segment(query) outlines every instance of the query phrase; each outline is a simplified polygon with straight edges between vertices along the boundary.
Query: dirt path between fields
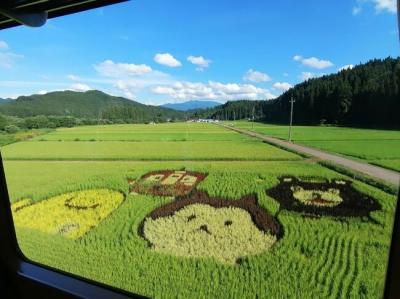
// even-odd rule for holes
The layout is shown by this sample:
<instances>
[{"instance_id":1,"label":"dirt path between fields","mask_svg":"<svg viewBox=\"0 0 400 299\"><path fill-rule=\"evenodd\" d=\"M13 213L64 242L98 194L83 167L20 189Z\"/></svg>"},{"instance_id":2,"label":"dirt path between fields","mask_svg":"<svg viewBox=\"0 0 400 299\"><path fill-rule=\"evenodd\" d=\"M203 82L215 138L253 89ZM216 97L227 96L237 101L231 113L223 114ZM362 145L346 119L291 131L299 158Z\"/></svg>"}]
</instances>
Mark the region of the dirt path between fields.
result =
<instances>
[{"instance_id":1,"label":"dirt path between fields","mask_svg":"<svg viewBox=\"0 0 400 299\"><path fill-rule=\"evenodd\" d=\"M368 175L385 181L393 184L399 187L400 181L400 173L387 169L366 163L361 162L333 154L322 151L321 150L293 143L258 133L242 129L220 124L224 127L242 134L257 138L272 144L314 157L318 159L333 162L337 164L351 169Z\"/></svg>"}]
</instances>

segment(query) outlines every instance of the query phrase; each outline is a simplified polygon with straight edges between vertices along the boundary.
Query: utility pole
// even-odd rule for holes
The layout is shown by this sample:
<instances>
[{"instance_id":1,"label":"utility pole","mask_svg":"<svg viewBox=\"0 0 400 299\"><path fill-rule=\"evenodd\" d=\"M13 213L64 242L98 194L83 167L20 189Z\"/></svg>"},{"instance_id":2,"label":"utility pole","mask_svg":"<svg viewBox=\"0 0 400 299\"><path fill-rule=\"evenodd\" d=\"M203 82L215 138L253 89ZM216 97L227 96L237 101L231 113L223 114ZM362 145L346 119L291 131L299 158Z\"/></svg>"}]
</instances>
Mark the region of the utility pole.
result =
<instances>
[{"instance_id":1,"label":"utility pole","mask_svg":"<svg viewBox=\"0 0 400 299\"><path fill-rule=\"evenodd\" d=\"M291 95L291 101L290 99L291 104L290 115L289 133L288 141L291 142L291 136L292 138L291 133L292 128L293 114L293 103L296 101L293 99L293 95Z\"/></svg>"},{"instance_id":2,"label":"utility pole","mask_svg":"<svg viewBox=\"0 0 400 299\"><path fill-rule=\"evenodd\" d=\"M255 106L253 106L252 111L252 131L254 128L255 114Z\"/></svg>"}]
</instances>

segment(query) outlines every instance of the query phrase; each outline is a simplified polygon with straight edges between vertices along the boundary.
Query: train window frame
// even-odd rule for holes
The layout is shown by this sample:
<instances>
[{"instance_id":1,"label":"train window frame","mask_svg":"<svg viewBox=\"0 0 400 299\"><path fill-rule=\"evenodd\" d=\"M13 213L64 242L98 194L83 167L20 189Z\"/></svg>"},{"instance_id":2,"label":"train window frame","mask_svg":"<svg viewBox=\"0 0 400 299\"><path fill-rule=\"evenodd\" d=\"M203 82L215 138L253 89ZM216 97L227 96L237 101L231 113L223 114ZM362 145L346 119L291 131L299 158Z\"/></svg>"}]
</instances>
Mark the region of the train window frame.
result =
<instances>
[{"instance_id":1,"label":"train window frame","mask_svg":"<svg viewBox=\"0 0 400 299\"><path fill-rule=\"evenodd\" d=\"M6 179L3 165L3 161L0 152L0 191L3 196L0 205L0 241L2 245L0 247L0 265L11 278L11 280L20 292L22 288L31 285L25 289L24 292L30 292L29 295L35 294L37 287L43 287L48 291L56 292L57 297L110 298L145 298L147 297L132 293L54 268L29 260L22 252L19 247L12 217L11 204L9 198ZM393 225L392 237L387 265L387 270L385 280L384 299L398 298L400 292L400 254L400 207L399 203L400 199L400 193L398 192ZM58 3L74 2L77 6L68 6L63 9L50 11L47 17L52 18L126 1L128 0L96 0L64 1L60 0L53 2L54 6ZM11 19L6 25L0 25L0 30L20 25ZM399 27L400 32L400 0L397 0ZM5 1L8 6L12 1ZM30 1L39 3L44 1ZM26 285L27 281L32 283Z\"/></svg>"},{"instance_id":2,"label":"train window frame","mask_svg":"<svg viewBox=\"0 0 400 299\"><path fill-rule=\"evenodd\" d=\"M13 296L23 297L30 296L36 297L35 294L46 294L50 293L58 298L72 298L76 297L85 298L146 298L146 297L135 294L107 285L32 261L25 256L19 248L12 216L11 207L3 165L3 161L0 154L0 191L3 195L0 205L0 239L2 246L0 246L0 271L6 275L7 282L12 284L7 286L15 288L9 290ZM80 12L109 5L127 1L127 0L59 0L55 1L4 1L0 6L0 12L7 12L16 13L18 19L18 13L32 13L45 12L46 20L52 18ZM0 13L0 30L11 28L21 24L10 16L6 16Z\"/></svg>"}]
</instances>

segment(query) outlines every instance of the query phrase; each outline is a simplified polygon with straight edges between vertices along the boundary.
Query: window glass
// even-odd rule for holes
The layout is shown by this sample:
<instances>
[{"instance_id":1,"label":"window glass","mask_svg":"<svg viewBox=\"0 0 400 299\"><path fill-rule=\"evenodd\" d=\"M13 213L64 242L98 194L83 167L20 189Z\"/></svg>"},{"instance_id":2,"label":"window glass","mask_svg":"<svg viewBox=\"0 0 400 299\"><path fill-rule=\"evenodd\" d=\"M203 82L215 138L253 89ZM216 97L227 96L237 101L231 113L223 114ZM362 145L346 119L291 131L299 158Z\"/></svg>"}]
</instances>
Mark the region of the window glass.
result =
<instances>
[{"instance_id":1,"label":"window glass","mask_svg":"<svg viewBox=\"0 0 400 299\"><path fill-rule=\"evenodd\" d=\"M134 1L51 20L41 28L18 27L0 32L0 142L14 224L19 246L29 260L134 293L159 298L380 298L383 292L400 173L400 117L400 64L395 1L223 1Z\"/></svg>"}]
</instances>

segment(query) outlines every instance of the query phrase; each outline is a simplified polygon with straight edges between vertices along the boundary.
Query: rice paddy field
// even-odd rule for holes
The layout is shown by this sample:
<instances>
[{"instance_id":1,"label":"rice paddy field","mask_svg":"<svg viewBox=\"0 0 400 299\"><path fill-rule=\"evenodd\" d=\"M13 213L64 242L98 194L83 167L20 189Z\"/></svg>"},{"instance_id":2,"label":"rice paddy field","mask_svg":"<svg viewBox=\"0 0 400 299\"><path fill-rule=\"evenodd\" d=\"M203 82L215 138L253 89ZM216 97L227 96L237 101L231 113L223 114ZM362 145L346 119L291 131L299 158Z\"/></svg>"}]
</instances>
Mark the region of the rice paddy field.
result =
<instances>
[{"instance_id":1,"label":"rice paddy field","mask_svg":"<svg viewBox=\"0 0 400 299\"><path fill-rule=\"evenodd\" d=\"M366 129L339 127L315 126L293 126L292 133L292 140L297 143L344 155L358 159L366 160L367 162L395 170L400 172L400 130L388 130ZM239 121L234 123L229 122L237 127L250 130L277 138L288 139L288 126L254 123L243 121Z\"/></svg>"},{"instance_id":2,"label":"rice paddy field","mask_svg":"<svg viewBox=\"0 0 400 299\"><path fill-rule=\"evenodd\" d=\"M118 288L154 298L382 298L396 198L382 190L352 179L297 155L212 124L176 123L151 125L113 125L59 129L31 140L8 145L1 148L18 242L23 253L28 259Z\"/></svg>"},{"instance_id":3,"label":"rice paddy field","mask_svg":"<svg viewBox=\"0 0 400 299\"><path fill-rule=\"evenodd\" d=\"M223 130L216 126L211 126L205 123L198 123L194 125L178 123L171 123L166 125L146 124L137 124L133 126L124 124L118 125L111 125L85 126L70 128L61 128L42 136L38 136L35 140L50 141L114 141L233 141L250 140L246 136Z\"/></svg>"}]
</instances>

